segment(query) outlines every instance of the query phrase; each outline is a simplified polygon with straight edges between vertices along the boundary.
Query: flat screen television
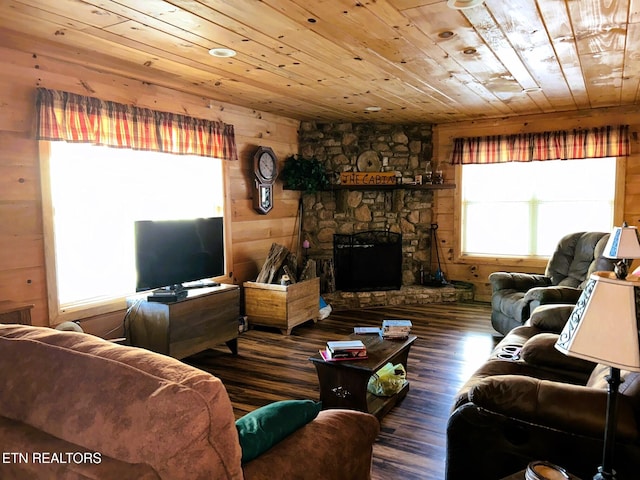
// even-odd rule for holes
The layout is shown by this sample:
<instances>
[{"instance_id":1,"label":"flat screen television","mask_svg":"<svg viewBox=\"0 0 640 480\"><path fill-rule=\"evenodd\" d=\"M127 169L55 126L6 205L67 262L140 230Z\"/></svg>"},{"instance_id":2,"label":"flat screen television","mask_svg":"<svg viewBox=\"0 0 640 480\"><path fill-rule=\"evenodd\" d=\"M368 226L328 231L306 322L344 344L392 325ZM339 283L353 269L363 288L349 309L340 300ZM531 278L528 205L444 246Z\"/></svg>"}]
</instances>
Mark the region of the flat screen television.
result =
<instances>
[{"instance_id":1,"label":"flat screen television","mask_svg":"<svg viewBox=\"0 0 640 480\"><path fill-rule=\"evenodd\" d=\"M143 220L135 222L135 256L137 275L136 290L140 291L163 288L181 290L182 284L225 275L223 221L222 217L182 220L167 220L157 221Z\"/></svg>"}]
</instances>

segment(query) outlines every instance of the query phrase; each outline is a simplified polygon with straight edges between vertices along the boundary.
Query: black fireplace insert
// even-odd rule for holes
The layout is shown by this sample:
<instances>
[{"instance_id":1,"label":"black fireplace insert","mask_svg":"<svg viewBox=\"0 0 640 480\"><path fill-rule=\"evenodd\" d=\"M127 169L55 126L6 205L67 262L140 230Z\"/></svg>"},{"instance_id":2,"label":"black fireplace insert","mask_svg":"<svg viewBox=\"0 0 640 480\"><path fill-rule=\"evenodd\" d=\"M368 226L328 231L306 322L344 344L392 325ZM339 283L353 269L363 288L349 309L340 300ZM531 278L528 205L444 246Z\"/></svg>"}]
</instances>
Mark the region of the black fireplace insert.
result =
<instances>
[{"instance_id":1,"label":"black fireplace insert","mask_svg":"<svg viewBox=\"0 0 640 480\"><path fill-rule=\"evenodd\" d=\"M334 234L334 244L333 248L336 288L343 291L367 291L400 289L402 284L402 234L385 231L365 231L349 235L341 234Z\"/></svg>"}]
</instances>

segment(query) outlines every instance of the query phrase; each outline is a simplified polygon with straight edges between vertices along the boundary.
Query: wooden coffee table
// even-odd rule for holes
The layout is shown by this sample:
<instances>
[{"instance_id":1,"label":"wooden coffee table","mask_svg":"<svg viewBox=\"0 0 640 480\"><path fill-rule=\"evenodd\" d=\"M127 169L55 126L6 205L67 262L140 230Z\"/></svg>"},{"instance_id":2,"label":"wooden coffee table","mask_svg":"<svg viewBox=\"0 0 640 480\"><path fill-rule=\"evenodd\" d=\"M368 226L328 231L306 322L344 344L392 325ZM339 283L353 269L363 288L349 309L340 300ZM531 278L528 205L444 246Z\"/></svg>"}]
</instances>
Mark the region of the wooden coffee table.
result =
<instances>
[{"instance_id":1,"label":"wooden coffee table","mask_svg":"<svg viewBox=\"0 0 640 480\"><path fill-rule=\"evenodd\" d=\"M352 409L372 413L380 419L395 405L407 395L409 388L408 381L399 393L388 397L380 397L367 392L367 385L370 377L389 361L394 365L401 363L407 370L407 361L410 348L417 337L410 334L407 339L395 340L385 340L378 334L364 335L353 334L343 339L362 340L367 349L368 359L349 361L325 361L319 353L309 358L315 365L320 385L320 399L322 403L323 409L338 408Z\"/></svg>"}]
</instances>

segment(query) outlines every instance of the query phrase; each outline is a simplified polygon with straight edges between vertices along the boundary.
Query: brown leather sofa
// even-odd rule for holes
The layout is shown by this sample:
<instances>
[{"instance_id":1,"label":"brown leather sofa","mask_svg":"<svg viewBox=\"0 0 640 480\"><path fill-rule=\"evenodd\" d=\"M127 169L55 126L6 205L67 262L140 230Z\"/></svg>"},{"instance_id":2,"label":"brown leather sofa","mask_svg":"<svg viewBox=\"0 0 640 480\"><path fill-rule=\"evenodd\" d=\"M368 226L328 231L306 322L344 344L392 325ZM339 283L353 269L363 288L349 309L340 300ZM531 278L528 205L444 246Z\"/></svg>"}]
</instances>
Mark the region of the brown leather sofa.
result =
<instances>
[{"instance_id":1,"label":"brown leather sofa","mask_svg":"<svg viewBox=\"0 0 640 480\"><path fill-rule=\"evenodd\" d=\"M537 306L547 304L575 303L578 299L585 283L594 271L612 271L615 262L602 256L610 234L600 232L576 232L565 236L560 240L546 267L544 275L527 273L505 272L494 272L488 276L492 287L492 309L491 322L496 331L505 335L515 327L523 325Z\"/></svg>"},{"instance_id":2,"label":"brown leather sofa","mask_svg":"<svg viewBox=\"0 0 640 480\"><path fill-rule=\"evenodd\" d=\"M561 466L581 479L592 478L601 462L606 412L608 367L563 355L554 348L559 332L573 309L573 304L539 306L524 326L516 327L496 346L487 362L472 375L458 393L447 426L446 480L496 480L522 470L533 460L546 460ZM624 382L620 388L617 431L614 464L618 480L638 478L640 470L640 373L621 371Z\"/></svg>"},{"instance_id":3,"label":"brown leather sofa","mask_svg":"<svg viewBox=\"0 0 640 480\"><path fill-rule=\"evenodd\" d=\"M252 460L242 463L242 451L231 402L221 381L214 376L169 357L138 348L118 345L84 333L60 331L47 328L0 324L0 377L3 383L0 398L0 445L2 449L0 479L48 479L65 480L98 479L139 480L214 480L319 479L333 478L370 479L372 446L379 431L379 421L370 414L344 410L325 410Z\"/></svg>"}]
</instances>

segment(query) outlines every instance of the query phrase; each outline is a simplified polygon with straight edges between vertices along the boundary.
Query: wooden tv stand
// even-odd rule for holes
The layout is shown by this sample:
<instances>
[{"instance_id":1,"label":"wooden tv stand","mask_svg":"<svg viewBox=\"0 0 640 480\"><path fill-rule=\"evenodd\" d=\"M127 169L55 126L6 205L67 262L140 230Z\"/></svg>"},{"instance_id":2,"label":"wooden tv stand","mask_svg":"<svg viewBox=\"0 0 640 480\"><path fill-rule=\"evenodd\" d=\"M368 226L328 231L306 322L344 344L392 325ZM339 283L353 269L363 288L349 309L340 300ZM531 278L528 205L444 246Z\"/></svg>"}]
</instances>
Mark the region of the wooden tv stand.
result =
<instances>
[{"instance_id":1,"label":"wooden tv stand","mask_svg":"<svg viewBox=\"0 0 640 480\"><path fill-rule=\"evenodd\" d=\"M240 291L238 285L222 285L218 286L188 290L188 297L169 303L151 302L146 300L148 292L127 299L128 315L126 322L128 339L131 344L180 359L225 342L233 354L237 354L238 322L240 311Z\"/></svg>"}]
</instances>

